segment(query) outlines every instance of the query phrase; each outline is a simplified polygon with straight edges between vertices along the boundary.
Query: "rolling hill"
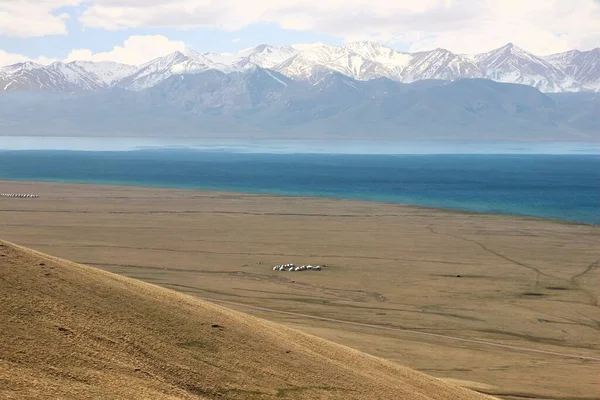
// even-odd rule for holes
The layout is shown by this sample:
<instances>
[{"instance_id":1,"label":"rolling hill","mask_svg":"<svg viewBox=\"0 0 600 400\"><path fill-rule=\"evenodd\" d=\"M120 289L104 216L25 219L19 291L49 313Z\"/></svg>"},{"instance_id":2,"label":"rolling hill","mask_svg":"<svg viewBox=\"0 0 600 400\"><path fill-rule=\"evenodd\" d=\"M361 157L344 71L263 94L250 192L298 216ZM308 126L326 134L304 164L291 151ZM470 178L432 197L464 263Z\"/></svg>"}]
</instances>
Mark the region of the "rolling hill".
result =
<instances>
[{"instance_id":1,"label":"rolling hill","mask_svg":"<svg viewBox=\"0 0 600 400\"><path fill-rule=\"evenodd\" d=\"M0 242L0 336L0 397L5 399L50 398L75 399L143 399L250 399L458 399L473 400L490 398L377 358L259 319L236 312L168 290L92 268L72 263L4 242Z\"/></svg>"}]
</instances>

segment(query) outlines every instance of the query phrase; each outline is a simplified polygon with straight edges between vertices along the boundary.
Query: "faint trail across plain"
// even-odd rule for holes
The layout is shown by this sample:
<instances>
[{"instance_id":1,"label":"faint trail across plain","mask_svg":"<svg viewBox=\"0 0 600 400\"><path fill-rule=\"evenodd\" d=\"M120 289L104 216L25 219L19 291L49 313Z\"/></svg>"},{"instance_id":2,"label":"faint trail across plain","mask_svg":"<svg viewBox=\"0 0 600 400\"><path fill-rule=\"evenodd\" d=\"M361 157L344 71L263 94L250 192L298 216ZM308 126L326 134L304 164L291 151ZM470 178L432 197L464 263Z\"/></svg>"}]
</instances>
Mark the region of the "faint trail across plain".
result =
<instances>
[{"instance_id":1,"label":"faint trail across plain","mask_svg":"<svg viewBox=\"0 0 600 400\"><path fill-rule=\"evenodd\" d=\"M436 338L493 347L516 351L522 353L531 353L547 355L566 358L600 362L600 357L571 354L509 345L489 341L463 338L408 329L371 324L357 322L316 316L305 314L278 310L229 301L203 297L193 296L202 300L227 305L242 307L259 311L282 314L304 318L330 322L371 328L383 330L396 331L411 334Z\"/></svg>"}]
</instances>

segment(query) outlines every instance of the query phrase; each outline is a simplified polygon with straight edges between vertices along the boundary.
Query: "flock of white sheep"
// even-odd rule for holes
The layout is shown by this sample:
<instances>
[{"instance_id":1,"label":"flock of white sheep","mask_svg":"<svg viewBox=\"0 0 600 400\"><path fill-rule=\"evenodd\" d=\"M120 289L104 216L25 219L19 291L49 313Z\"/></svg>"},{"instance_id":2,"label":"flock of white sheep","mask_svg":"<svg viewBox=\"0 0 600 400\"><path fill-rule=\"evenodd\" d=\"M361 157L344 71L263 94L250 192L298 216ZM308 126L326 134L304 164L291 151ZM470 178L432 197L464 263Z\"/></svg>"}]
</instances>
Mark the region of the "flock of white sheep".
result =
<instances>
[{"instance_id":1,"label":"flock of white sheep","mask_svg":"<svg viewBox=\"0 0 600 400\"><path fill-rule=\"evenodd\" d=\"M31 194L16 194L4 193L0 193L0 197L20 198L39 198L39 195Z\"/></svg>"},{"instance_id":2,"label":"flock of white sheep","mask_svg":"<svg viewBox=\"0 0 600 400\"><path fill-rule=\"evenodd\" d=\"M273 267L273 271L291 271L291 272L295 271L297 272L309 270L314 271L321 271L323 266L319 265L315 266L309 265L296 266L293 264L285 264L283 265L277 265Z\"/></svg>"}]
</instances>

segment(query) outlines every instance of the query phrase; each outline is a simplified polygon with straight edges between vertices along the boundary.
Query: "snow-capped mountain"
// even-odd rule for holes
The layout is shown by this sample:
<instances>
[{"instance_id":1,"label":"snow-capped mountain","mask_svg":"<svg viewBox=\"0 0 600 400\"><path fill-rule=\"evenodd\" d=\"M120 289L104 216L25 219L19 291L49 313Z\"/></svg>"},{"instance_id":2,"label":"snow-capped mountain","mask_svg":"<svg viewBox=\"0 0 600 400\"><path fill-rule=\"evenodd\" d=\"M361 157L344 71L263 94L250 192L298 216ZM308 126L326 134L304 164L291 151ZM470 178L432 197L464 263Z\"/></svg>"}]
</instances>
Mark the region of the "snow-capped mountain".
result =
<instances>
[{"instance_id":1,"label":"snow-capped mountain","mask_svg":"<svg viewBox=\"0 0 600 400\"><path fill-rule=\"evenodd\" d=\"M20 63L0 69L0 91L16 90L37 91L94 91L117 86L130 90L139 91L152 87L174 75L195 74L212 69L228 73L259 67L272 70L292 79L316 82L325 71L335 72L359 81L386 78L399 82L407 83L423 80L453 80L471 78L483 78L501 82L523 84L535 87L544 92L600 91L600 49L584 52L577 50L545 57L538 57L510 43L487 53L472 55L460 55L444 49L413 53L405 53L374 42L357 42L338 47L321 43L286 46L275 46L264 44L242 50L237 53L199 53L192 50L178 51L151 61L141 66L132 66L105 62L101 63L85 62L56 63L46 66L30 63Z\"/></svg>"},{"instance_id":2,"label":"snow-capped mountain","mask_svg":"<svg viewBox=\"0 0 600 400\"><path fill-rule=\"evenodd\" d=\"M391 68L396 67L401 69L407 66L413 58L413 55L408 53L404 53L394 49L375 42L355 42L346 45L345 48L366 58L374 62L376 62Z\"/></svg>"},{"instance_id":3,"label":"snow-capped mountain","mask_svg":"<svg viewBox=\"0 0 600 400\"><path fill-rule=\"evenodd\" d=\"M322 45L301 47L299 53L275 68L286 75L295 78L305 79L314 66L327 68L359 80L367 80L384 77L401 82L410 82L426 79L436 79L451 80L466 78L483 77L477 65L467 57L455 54L443 49L437 49L432 51L409 54L372 42L357 42L341 47Z\"/></svg>"},{"instance_id":4,"label":"snow-capped mountain","mask_svg":"<svg viewBox=\"0 0 600 400\"><path fill-rule=\"evenodd\" d=\"M203 53L202 56L209 60L220 70L243 69L250 65L255 65L264 68L270 69L288 59L298 52L294 48L287 46L280 47L264 44L241 50L237 53Z\"/></svg>"},{"instance_id":5,"label":"snow-capped mountain","mask_svg":"<svg viewBox=\"0 0 600 400\"><path fill-rule=\"evenodd\" d=\"M346 46L342 47L332 46L320 43L309 45L298 45L292 46L299 52L283 63L275 67L276 70L286 75L295 79L308 79L312 77L312 71L320 71L327 70L334 71L359 80L366 80L383 77L395 78L393 72L380 63L376 61L370 56L356 52L353 48Z\"/></svg>"},{"instance_id":6,"label":"snow-capped mountain","mask_svg":"<svg viewBox=\"0 0 600 400\"><path fill-rule=\"evenodd\" d=\"M567 75L583 85L587 90L600 92L600 47L592 50L583 52L578 50L574 50L545 57L544 58L547 62L558 68Z\"/></svg>"},{"instance_id":7,"label":"snow-capped mountain","mask_svg":"<svg viewBox=\"0 0 600 400\"><path fill-rule=\"evenodd\" d=\"M474 58L482 72L484 77L499 82L523 84L536 87L541 91L547 92L577 91L581 89L581 85L576 82L576 80L568 76L561 70L543 59L525 51L511 43L500 48L487 53L477 55Z\"/></svg>"},{"instance_id":8,"label":"snow-capped mountain","mask_svg":"<svg viewBox=\"0 0 600 400\"><path fill-rule=\"evenodd\" d=\"M391 73L383 66L365 58L354 52L345 52L337 51L325 52L322 48L312 52L301 52L293 56L289 59L274 67L275 70L293 79L309 79L313 78L313 71L320 71L324 69L337 72L352 78L360 80L366 80L381 77L391 77Z\"/></svg>"},{"instance_id":9,"label":"snow-capped mountain","mask_svg":"<svg viewBox=\"0 0 600 400\"><path fill-rule=\"evenodd\" d=\"M177 51L166 56L155 59L139 67L136 72L119 82L119 86L133 90L141 90L152 87L173 75L196 74L211 69L227 72L241 71L256 66L264 68L272 68L296 53L292 47L277 47L266 45L261 45L243 50L236 54L226 53L207 53L201 54L189 49L183 52Z\"/></svg>"},{"instance_id":10,"label":"snow-capped mountain","mask_svg":"<svg viewBox=\"0 0 600 400\"><path fill-rule=\"evenodd\" d=\"M482 76L477 65L468 57L453 53L444 49L413 53L404 53L388 47L372 42L356 42L344 46L352 51L386 68L389 72L387 77L402 82L410 82L427 79L434 79L453 80L463 78L477 78Z\"/></svg>"},{"instance_id":11,"label":"snow-capped mountain","mask_svg":"<svg viewBox=\"0 0 600 400\"><path fill-rule=\"evenodd\" d=\"M4 91L13 90L33 90L63 92L94 91L109 88L116 82L133 73L137 68L132 66L110 62L89 62L75 61L70 63L56 62L46 66L29 62L16 64L0 69L0 86Z\"/></svg>"},{"instance_id":12,"label":"snow-capped mountain","mask_svg":"<svg viewBox=\"0 0 600 400\"><path fill-rule=\"evenodd\" d=\"M272 68L288 59L296 54L297 52L294 48L286 46L282 47L279 47L263 44L251 48L245 49L239 52L235 61L231 64L239 68L243 68L249 65L255 65L264 68L272 69Z\"/></svg>"},{"instance_id":13,"label":"snow-capped mountain","mask_svg":"<svg viewBox=\"0 0 600 400\"><path fill-rule=\"evenodd\" d=\"M404 69L400 81L405 82L412 82L420 80L430 79L455 80L465 78L478 78L482 77L482 73L478 66L468 58L443 49L436 49L432 51L414 53L409 63Z\"/></svg>"},{"instance_id":14,"label":"snow-capped mountain","mask_svg":"<svg viewBox=\"0 0 600 400\"><path fill-rule=\"evenodd\" d=\"M87 74L93 78L98 82L108 87L111 86L118 81L132 74L137 71L138 67L130 65L106 61L102 62L75 61L68 64L72 68L81 72L81 74Z\"/></svg>"},{"instance_id":15,"label":"snow-capped mountain","mask_svg":"<svg viewBox=\"0 0 600 400\"><path fill-rule=\"evenodd\" d=\"M134 90L142 90L153 86L174 75L189 74L197 73L211 69L215 69L220 64L215 64L211 60L200 54L191 50L187 50L183 52L177 51L163 57L152 60L147 63L142 65L132 74L119 81L118 85L127 89Z\"/></svg>"}]
</instances>

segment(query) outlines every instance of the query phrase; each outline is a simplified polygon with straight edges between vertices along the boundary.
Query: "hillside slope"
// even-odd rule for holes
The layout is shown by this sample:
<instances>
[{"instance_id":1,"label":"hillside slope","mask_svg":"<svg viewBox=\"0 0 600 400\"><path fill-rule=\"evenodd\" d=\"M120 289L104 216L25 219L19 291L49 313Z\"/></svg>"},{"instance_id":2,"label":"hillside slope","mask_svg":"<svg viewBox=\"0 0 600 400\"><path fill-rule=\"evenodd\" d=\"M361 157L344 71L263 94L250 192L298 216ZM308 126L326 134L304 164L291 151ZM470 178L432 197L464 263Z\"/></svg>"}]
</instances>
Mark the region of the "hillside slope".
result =
<instances>
[{"instance_id":1,"label":"hillside slope","mask_svg":"<svg viewBox=\"0 0 600 400\"><path fill-rule=\"evenodd\" d=\"M158 287L59 259L6 243L0 242L0 386L0 397L7 399L43 398L180 399L267 399L272 398L295 399L484 399L488 397L454 386L383 360L249 316Z\"/></svg>"}]
</instances>

